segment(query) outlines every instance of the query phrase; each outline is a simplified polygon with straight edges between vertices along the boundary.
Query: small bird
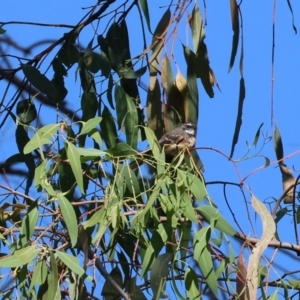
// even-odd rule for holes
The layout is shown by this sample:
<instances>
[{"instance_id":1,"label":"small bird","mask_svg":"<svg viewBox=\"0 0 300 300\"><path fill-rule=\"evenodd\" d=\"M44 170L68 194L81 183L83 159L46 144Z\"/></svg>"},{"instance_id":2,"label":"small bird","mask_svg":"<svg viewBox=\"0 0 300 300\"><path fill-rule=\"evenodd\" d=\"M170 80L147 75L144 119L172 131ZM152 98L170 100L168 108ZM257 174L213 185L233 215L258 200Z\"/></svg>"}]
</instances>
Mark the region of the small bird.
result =
<instances>
[{"instance_id":1,"label":"small bird","mask_svg":"<svg viewBox=\"0 0 300 300\"><path fill-rule=\"evenodd\" d=\"M195 146L196 140L196 125L190 122L183 124L176 128L166 133L160 138L158 142L163 150L167 155L174 156L187 147L189 149ZM144 163L135 161L130 164L130 169L135 169L139 164ZM140 153L143 154L149 154L151 151L151 149L148 149Z\"/></svg>"}]
</instances>

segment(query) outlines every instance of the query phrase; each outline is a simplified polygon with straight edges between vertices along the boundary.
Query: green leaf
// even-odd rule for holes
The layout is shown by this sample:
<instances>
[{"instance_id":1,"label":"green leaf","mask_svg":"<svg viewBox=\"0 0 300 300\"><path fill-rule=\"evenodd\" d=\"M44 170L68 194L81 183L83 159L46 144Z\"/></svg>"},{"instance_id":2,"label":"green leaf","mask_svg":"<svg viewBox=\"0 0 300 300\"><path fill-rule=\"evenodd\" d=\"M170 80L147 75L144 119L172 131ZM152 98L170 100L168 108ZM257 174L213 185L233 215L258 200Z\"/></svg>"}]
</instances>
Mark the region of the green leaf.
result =
<instances>
[{"instance_id":1,"label":"green leaf","mask_svg":"<svg viewBox=\"0 0 300 300\"><path fill-rule=\"evenodd\" d=\"M21 262L22 264L26 264L32 261L40 251L40 249L36 249L36 247L35 245L31 245L33 246L26 247L19 250L16 250L13 255L17 257Z\"/></svg>"},{"instance_id":2,"label":"green leaf","mask_svg":"<svg viewBox=\"0 0 300 300\"><path fill-rule=\"evenodd\" d=\"M115 147L118 141L118 137L114 118L108 108L105 106L103 110L102 115L103 120L100 124L101 132L101 134L106 144L107 148Z\"/></svg>"},{"instance_id":3,"label":"green leaf","mask_svg":"<svg viewBox=\"0 0 300 300\"><path fill-rule=\"evenodd\" d=\"M275 125L274 138L274 144L276 156L278 161L281 160L281 163L284 163L283 159L284 155L283 145L281 136L279 128Z\"/></svg>"},{"instance_id":4,"label":"green leaf","mask_svg":"<svg viewBox=\"0 0 300 300\"><path fill-rule=\"evenodd\" d=\"M217 208L207 205L202 205L204 206L197 207L197 209L202 217L208 222L211 223L213 217L214 219L216 215L218 216L214 224L215 228L219 229L222 232L229 235L233 236L236 232L236 231L228 222L219 212Z\"/></svg>"},{"instance_id":5,"label":"green leaf","mask_svg":"<svg viewBox=\"0 0 300 300\"><path fill-rule=\"evenodd\" d=\"M102 157L107 155L107 152L103 151L93 148L83 148L79 147L77 148L76 148L79 155L81 156L90 157L92 159L99 157Z\"/></svg>"},{"instance_id":6,"label":"green leaf","mask_svg":"<svg viewBox=\"0 0 300 300\"><path fill-rule=\"evenodd\" d=\"M83 182L82 168L81 167L80 156L78 152L76 147L71 143L69 142L65 143L67 151L66 152L74 175L78 185L83 195L85 192Z\"/></svg>"},{"instance_id":7,"label":"green leaf","mask_svg":"<svg viewBox=\"0 0 300 300\"><path fill-rule=\"evenodd\" d=\"M159 159L160 157L161 149L158 143L157 139L154 134L154 133L151 128L146 127L144 128L146 136L146 137L153 155L153 156L155 159Z\"/></svg>"},{"instance_id":8,"label":"green leaf","mask_svg":"<svg viewBox=\"0 0 300 300\"><path fill-rule=\"evenodd\" d=\"M136 79L141 77L142 76L143 76L147 69L147 66L145 66L135 71L130 68L121 68L118 72L121 78L122 77L123 77L127 79Z\"/></svg>"},{"instance_id":9,"label":"green leaf","mask_svg":"<svg viewBox=\"0 0 300 300\"><path fill-rule=\"evenodd\" d=\"M87 221L83 223L84 229L91 227L100 222L104 219L105 213L106 212L105 209L100 209L91 216Z\"/></svg>"},{"instance_id":10,"label":"green leaf","mask_svg":"<svg viewBox=\"0 0 300 300\"><path fill-rule=\"evenodd\" d=\"M36 265L33 271L33 272L29 288L28 293L30 294L32 289L34 288L34 285L41 285L46 281L47 277L47 268L46 264L44 260L40 260Z\"/></svg>"},{"instance_id":11,"label":"green leaf","mask_svg":"<svg viewBox=\"0 0 300 300\"><path fill-rule=\"evenodd\" d=\"M124 90L121 86L117 85L115 87L115 95L116 107L117 117L117 121L119 128L121 128L124 121L125 117L127 113L127 107L126 94Z\"/></svg>"},{"instance_id":12,"label":"green leaf","mask_svg":"<svg viewBox=\"0 0 300 300\"><path fill-rule=\"evenodd\" d=\"M45 94L50 98L55 99L59 97L59 94L53 83L44 75L40 73L40 71L28 64L21 64L21 68L25 76L32 85L37 89L44 94Z\"/></svg>"},{"instance_id":13,"label":"green leaf","mask_svg":"<svg viewBox=\"0 0 300 300\"><path fill-rule=\"evenodd\" d=\"M157 26L154 32L153 37L153 42L156 38L161 39L162 37L162 36L166 31L169 25L170 25L171 13L170 9L168 8L165 13L164 13Z\"/></svg>"},{"instance_id":14,"label":"green leaf","mask_svg":"<svg viewBox=\"0 0 300 300\"><path fill-rule=\"evenodd\" d=\"M53 253L51 251L50 253L50 271L47 277L48 287L47 292L46 299L56 299L56 295L59 289L59 281L58 274L57 263Z\"/></svg>"},{"instance_id":15,"label":"green leaf","mask_svg":"<svg viewBox=\"0 0 300 300\"><path fill-rule=\"evenodd\" d=\"M180 208L184 216L189 219L189 220L193 222L198 222L197 217L195 213L195 210L191 202L191 198L185 193L181 199L180 204Z\"/></svg>"},{"instance_id":16,"label":"green leaf","mask_svg":"<svg viewBox=\"0 0 300 300\"><path fill-rule=\"evenodd\" d=\"M120 129L124 126L126 137L127 143L135 149L137 145L138 117L136 104L132 98L127 94L121 86L116 85L115 90L115 96L117 115L117 121Z\"/></svg>"},{"instance_id":17,"label":"green leaf","mask_svg":"<svg viewBox=\"0 0 300 300\"><path fill-rule=\"evenodd\" d=\"M136 285L136 277L135 277L128 279L126 286L126 291L130 297L131 300L147 300L146 296L143 293L140 287Z\"/></svg>"},{"instance_id":18,"label":"green leaf","mask_svg":"<svg viewBox=\"0 0 300 300\"><path fill-rule=\"evenodd\" d=\"M185 274L184 278L185 288L188 296L190 300L194 300L202 298L201 297L201 292L200 294L198 279L195 272L190 268L187 268Z\"/></svg>"},{"instance_id":19,"label":"green leaf","mask_svg":"<svg viewBox=\"0 0 300 300\"><path fill-rule=\"evenodd\" d=\"M71 270L75 273L79 275L81 277L85 272L83 268L81 267L80 266L80 262L78 258L61 251L56 251L56 254L59 259Z\"/></svg>"},{"instance_id":20,"label":"green leaf","mask_svg":"<svg viewBox=\"0 0 300 300\"><path fill-rule=\"evenodd\" d=\"M211 230L210 227L204 227L197 233L194 239L194 258L198 263L199 266L206 280L208 285L217 298L219 298L218 296L217 279L214 272L212 260L211 256L211 252L209 251L208 242L210 235Z\"/></svg>"},{"instance_id":21,"label":"green leaf","mask_svg":"<svg viewBox=\"0 0 300 300\"><path fill-rule=\"evenodd\" d=\"M231 147L230 158L232 158L234 153L235 145L237 144L240 131L242 123L242 118L244 105L244 101L246 96L245 81L243 77L241 77L240 82L239 91L238 110L236 120L235 128Z\"/></svg>"},{"instance_id":22,"label":"green leaf","mask_svg":"<svg viewBox=\"0 0 300 300\"><path fill-rule=\"evenodd\" d=\"M0 267L3 268L11 268L16 267L32 262L36 256L40 251L39 249L36 249L34 245L26 247L25 247L19 250L17 250L11 255L6 256L0 260Z\"/></svg>"},{"instance_id":23,"label":"green leaf","mask_svg":"<svg viewBox=\"0 0 300 300\"><path fill-rule=\"evenodd\" d=\"M0 27L0 34L4 34L6 31L7 30L3 29L3 27Z\"/></svg>"},{"instance_id":24,"label":"green leaf","mask_svg":"<svg viewBox=\"0 0 300 300\"><path fill-rule=\"evenodd\" d=\"M16 153L18 154L15 154L6 159L5 164L5 165L9 166L14 164L17 163L24 162L24 155L20 153ZM27 141L26 142L27 144Z\"/></svg>"},{"instance_id":25,"label":"green leaf","mask_svg":"<svg viewBox=\"0 0 300 300\"><path fill-rule=\"evenodd\" d=\"M21 123L26 124L28 124L37 118L37 112L34 103L32 103L31 99L26 99L18 102L17 105L16 111L17 115L19 118Z\"/></svg>"},{"instance_id":26,"label":"green leaf","mask_svg":"<svg viewBox=\"0 0 300 300\"><path fill-rule=\"evenodd\" d=\"M191 191L195 198L196 199L200 202L202 202L203 199L206 195L207 194L206 189L204 184L197 175L189 172L183 171L179 169L177 169L179 179L184 181L184 183L185 187Z\"/></svg>"},{"instance_id":27,"label":"green leaf","mask_svg":"<svg viewBox=\"0 0 300 300\"><path fill-rule=\"evenodd\" d=\"M149 32L151 33L150 22L150 18L149 13L148 4L147 0L139 0L140 5L143 12L144 16L145 17Z\"/></svg>"},{"instance_id":28,"label":"green leaf","mask_svg":"<svg viewBox=\"0 0 300 300\"><path fill-rule=\"evenodd\" d=\"M109 76L111 67L108 59L104 53L99 54L92 51L92 48L93 38L90 43L88 45L84 54L83 59L84 62L86 67L89 71L93 73L97 73L100 69L102 71L101 75L108 77Z\"/></svg>"},{"instance_id":29,"label":"green leaf","mask_svg":"<svg viewBox=\"0 0 300 300\"><path fill-rule=\"evenodd\" d=\"M164 253L156 258L151 268L150 277L150 285L153 292L153 299L159 299L161 296L165 287L164 285L169 272L169 264L173 258L173 254L171 253Z\"/></svg>"},{"instance_id":30,"label":"green leaf","mask_svg":"<svg viewBox=\"0 0 300 300\"><path fill-rule=\"evenodd\" d=\"M91 130L95 129L100 122L101 122L102 118L103 117L96 117L91 119L90 118L87 122L83 122L83 126L82 127L79 135L87 134L91 132Z\"/></svg>"},{"instance_id":31,"label":"green leaf","mask_svg":"<svg viewBox=\"0 0 300 300\"><path fill-rule=\"evenodd\" d=\"M65 198L61 192L57 192L57 196L59 204L60 209L64 220L66 224L67 228L70 238L72 247L75 247L78 237L78 227L76 215L73 207L67 198Z\"/></svg>"},{"instance_id":32,"label":"green leaf","mask_svg":"<svg viewBox=\"0 0 300 300\"><path fill-rule=\"evenodd\" d=\"M24 154L27 154L38 148L40 148L42 152L42 147L45 144L51 144L53 139L56 134L58 129L61 125L62 124L49 124L39 129L30 140L26 145L24 148Z\"/></svg>"},{"instance_id":33,"label":"green leaf","mask_svg":"<svg viewBox=\"0 0 300 300\"><path fill-rule=\"evenodd\" d=\"M133 149L132 148L132 147L125 143L117 143L115 146L105 151L104 152L108 153L110 156L115 157L120 157L133 156L137 155L138 152Z\"/></svg>"},{"instance_id":34,"label":"green leaf","mask_svg":"<svg viewBox=\"0 0 300 300\"><path fill-rule=\"evenodd\" d=\"M238 6L236 2L236 0L230 0L231 17L233 34L232 43L232 48L230 61L228 71L229 73L234 63L235 57L237 52L239 39L239 21Z\"/></svg>"},{"instance_id":35,"label":"green leaf","mask_svg":"<svg viewBox=\"0 0 300 300\"><path fill-rule=\"evenodd\" d=\"M38 218L39 214L37 205L37 201L36 201L34 202L33 202L30 208L30 209L24 218L23 218L21 227L20 231L21 235L23 235L25 236L27 241L29 241L34 232L35 228Z\"/></svg>"},{"instance_id":36,"label":"green leaf","mask_svg":"<svg viewBox=\"0 0 300 300\"><path fill-rule=\"evenodd\" d=\"M103 288L101 292L101 295L107 299L115 298L119 298L120 294L112 284L110 281L106 280L104 284ZM109 274L111 277L119 286L121 289L123 286L123 284L122 275L118 267L116 266Z\"/></svg>"},{"instance_id":37,"label":"green leaf","mask_svg":"<svg viewBox=\"0 0 300 300\"><path fill-rule=\"evenodd\" d=\"M139 182L137 178L135 173L127 166L122 164L118 164L118 167L117 165L118 170L124 179L126 186L130 194L135 195L135 196L140 194L140 187Z\"/></svg>"},{"instance_id":38,"label":"green leaf","mask_svg":"<svg viewBox=\"0 0 300 300\"><path fill-rule=\"evenodd\" d=\"M191 18L190 18L189 22L191 27L193 40L194 51L197 52L199 45L200 41L201 43L205 37L202 18L198 5L196 4L193 9Z\"/></svg>"},{"instance_id":39,"label":"green leaf","mask_svg":"<svg viewBox=\"0 0 300 300\"><path fill-rule=\"evenodd\" d=\"M260 136L260 131L262 127L264 124L265 123L261 123L261 124L258 129L255 136L254 140L252 144L255 146L256 146Z\"/></svg>"}]
</instances>

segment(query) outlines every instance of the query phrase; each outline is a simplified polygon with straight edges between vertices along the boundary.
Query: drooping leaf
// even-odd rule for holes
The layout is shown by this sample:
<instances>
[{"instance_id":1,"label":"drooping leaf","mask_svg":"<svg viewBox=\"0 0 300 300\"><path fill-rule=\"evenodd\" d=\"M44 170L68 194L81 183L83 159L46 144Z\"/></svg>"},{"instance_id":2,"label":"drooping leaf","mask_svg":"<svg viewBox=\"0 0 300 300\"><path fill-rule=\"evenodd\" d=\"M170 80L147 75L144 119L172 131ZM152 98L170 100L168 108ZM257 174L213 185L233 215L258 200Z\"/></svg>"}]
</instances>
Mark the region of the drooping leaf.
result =
<instances>
[{"instance_id":1,"label":"drooping leaf","mask_svg":"<svg viewBox=\"0 0 300 300\"><path fill-rule=\"evenodd\" d=\"M31 238L34 232L35 228L38 218L39 214L38 210L37 201L35 202L33 202L28 212L24 218L23 218L21 227L20 231L22 237L23 234L27 242Z\"/></svg>"},{"instance_id":2,"label":"drooping leaf","mask_svg":"<svg viewBox=\"0 0 300 300\"><path fill-rule=\"evenodd\" d=\"M130 98L121 86L116 85L115 91L115 95L117 114L117 120L120 129L124 126L126 137L127 142L132 148L136 148L138 136L137 137L138 127L138 117L136 104L135 104L133 99Z\"/></svg>"},{"instance_id":3,"label":"drooping leaf","mask_svg":"<svg viewBox=\"0 0 300 300\"><path fill-rule=\"evenodd\" d=\"M66 145L66 150L67 156L69 160L70 164L71 167L77 183L83 195L85 192L83 182L82 168L81 167L80 157L76 147L75 147L73 143L68 142L64 145Z\"/></svg>"},{"instance_id":4,"label":"drooping leaf","mask_svg":"<svg viewBox=\"0 0 300 300\"><path fill-rule=\"evenodd\" d=\"M196 61L195 54L187 47L183 46L185 59L187 64L187 80L188 88L187 93L185 98L184 96L184 109L185 113L184 122L191 122L195 124L199 123L198 122L199 106L199 98L197 80L196 65Z\"/></svg>"},{"instance_id":5,"label":"drooping leaf","mask_svg":"<svg viewBox=\"0 0 300 300\"><path fill-rule=\"evenodd\" d=\"M137 178L135 173L127 166L122 164L118 164L117 168L120 173L123 177L126 185L126 187L130 194L135 195L139 195L140 193L140 189L139 182Z\"/></svg>"},{"instance_id":6,"label":"drooping leaf","mask_svg":"<svg viewBox=\"0 0 300 300\"><path fill-rule=\"evenodd\" d=\"M193 43L195 53L197 52L199 45L204 39L205 38L205 34L203 24L202 18L198 5L196 4L193 9L191 17L189 20L189 23L192 31Z\"/></svg>"},{"instance_id":7,"label":"drooping leaf","mask_svg":"<svg viewBox=\"0 0 300 300\"><path fill-rule=\"evenodd\" d=\"M228 71L229 73L234 64L235 58L237 52L239 39L239 23L238 6L236 2L236 0L230 0L231 18L233 34L232 43L232 49Z\"/></svg>"},{"instance_id":8,"label":"drooping leaf","mask_svg":"<svg viewBox=\"0 0 300 300\"><path fill-rule=\"evenodd\" d=\"M194 258L197 262L204 276L209 287L218 299L218 289L216 283L217 279L215 275L210 249L209 251L208 243L210 236L211 228L209 227L204 227L195 235L194 240Z\"/></svg>"},{"instance_id":9,"label":"drooping leaf","mask_svg":"<svg viewBox=\"0 0 300 300\"><path fill-rule=\"evenodd\" d=\"M245 87L245 82L243 77L241 77L240 82L239 99L238 106L238 110L236 120L235 129L231 146L230 158L232 158L234 153L235 145L237 144L240 131L242 123L242 117L244 102L246 94Z\"/></svg>"},{"instance_id":10,"label":"drooping leaf","mask_svg":"<svg viewBox=\"0 0 300 300\"><path fill-rule=\"evenodd\" d=\"M247 299L246 288L247 290L247 268L243 253L240 253L238 257L237 262L236 286L237 294L238 294L240 299L245 300Z\"/></svg>"},{"instance_id":11,"label":"drooping leaf","mask_svg":"<svg viewBox=\"0 0 300 300\"><path fill-rule=\"evenodd\" d=\"M171 13L170 9L168 8L158 23L153 35L153 42L157 39L162 39L163 35L165 35L168 27L170 25Z\"/></svg>"},{"instance_id":12,"label":"drooping leaf","mask_svg":"<svg viewBox=\"0 0 300 300\"><path fill-rule=\"evenodd\" d=\"M28 152L26 154L25 150L27 146L31 141L32 140L29 140L28 134L23 125L19 124L17 126L15 135L16 139L17 146L19 151L21 160L25 162L27 169L28 167L28 173L26 182L25 195L28 195L29 191L30 188L33 182L35 170L35 162L32 154Z\"/></svg>"},{"instance_id":13,"label":"drooping leaf","mask_svg":"<svg viewBox=\"0 0 300 300\"><path fill-rule=\"evenodd\" d=\"M153 85L153 89L148 88L147 99L147 113L148 127L154 132L156 137L159 138L163 135L163 124L162 115L161 100L161 96L160 87L157 79L156 77Z\"/></svg>"},{"instance_id":14,"label":"drooping leaf","mask_svg":"<svg viewBox=\"0 0 300 300\"><path fill-rule=\"evenodd\" d=\"M119 297L120 295L118 291L116 289L112 284L111 282L107 280L104 284L103 288L100 294L106 298L109 297ZM114 281L122 288L123 284L122 275L118 267L115 267L109 274Z\"/></svg>"},{"instance_id":15,"label":"drooping leaf","mask_svg":"<svg viewBox=\"0 0 300 300\"><path fill-rule=\"evenodd\" d=\"M136 283L136 277L132 277L134 278L129 278L131 279L127 281L126 290L130 297L130 299L135 300L147 300L146 296L143 293L141 289Z\"/></svg>"},{"instance_id":16,"label":"drooping leaf","mask_svg":"<svg viewBox=\"0 0 300 300\"><path fill-rule=\"evenodd\" d=\"M201 297L201 292L200 292L198 280L195 272L191 268L187 268L185 272L184 280L185 286L186 291L189 298L190 299L200 299Z\"/></svg>"},{"instance_id":17,"label":"drooping leaf","mask_svg":"<svg viewBox=\"0 0 300 300\"><path fill-rule=\"evenodd\" d=\"M264 251L267 247L274 236L276 230L276 226L272 216L268 210L262 202L260 202L252 193L252 205L254 209L260 217L262 222L263 231L262 236L253 249L251 254L249 258L247 273L248 277L247 280L250 299L257 299L257 291L259 282L258 281L258 268L261 257Z\"/></svg>"},{"instance_id":18,"label":"drooping leaf","mask_svg":"<svg viewBox=\"0 0 300 300\"><path fill-rule=\"evenodd\" d=\"M45 299L56 299L56 295L59 290L59 283L58 272L57 263L54 255L51 251L50 253L50 271L47 277L47 283L48 283L47 287L47 291L45 297L48 297Z\"/></svg>"},{"instance_id":19,"label":"drooping leaf","mask_svg":"<svg viewBox=\"0 0 300 300\"><path fill-rule=\"evenodd\" d=\"M42 93L53 99L57 99L59 95L57 90L54 86L52 82L44 75L40 73L40 71L28 64L21 64L21 67L23 72L25 76L32 85Z\"/></svg>"},{"instance_id":20,"label":"drooping leaf","mask_svg":"<svg viewBox=\"0 0 300 300\"><path fill-rule=\"evenodd\" d=\"M63 219L66 224L67 229L70 237L72 247L75 247L78 237L78 227L76 215L73 207L69 201L69 200L65 198L63 194L61 192L57 192L57 196L59 205L62 215Z\"/></svg>"},{"instance_id":21,"label":"drooping leaf","mask_svg":"<svg viewBox=\"0 0 300 300\"><path fill-rule=\"evenodd\" d=\"M127 107L126 94L124 90L121 86L117 85L115 87L115 98L116 104L117 120L119 128L119 129L121 128L124 121L125 117L127 113Z\"/></svg>"},{"instance_id":22,"label":"drooping leaf","mask_svg":"<svg viewBox=\"0 0 300 300\"><path fill-rule=\"evenodd\" d=\"M146 0L139 0L139 3L143 12L144 16L146 20L147 26L150 33L151 33L150 20L148 5L148 1Z\"/></svg>"},{"instance_id":23,"label":"drooping leaf","mask_svg":"<svg viewBox=\"0 0 300 300\"><path fill-rule=\"evenodd\" d=\"M169 263L171 262L173 255L172 253L165 253L163 254L158 256L155 260L151 268L150 277L150 284L153 294L153 298L156 299L160 298L165 288L164 284L168 275L169 271Z\"/></svg>"},{"instance_id":24,"label":"drooping leaf","mask_svg":"<svg viewBox=\"0 0 300 300\"><path fill-rule=\"evenodd\" d=\"M46 264L44 260L40 260L36 265L33 271L33 272L29 288L28 292L30 295L31 290L33 289L35 285L42 285L45 281L47 277L47 268Z\"/></svg>"},{"instance_id":25,"label":"drooping leaf","mask_svg":"<svg viewBox=\"0 0 300 300\"><path fill-rule=\"evenodd\" d=\"M293 10L291 5L290 0L287 0L287 3L289 8L292 15L292 24L295 34L297 34L297 29L294 22L294 15Z\"/></svg>"},{"instance_id":26,"label":"drooping leaf","mask_svg":"<svg viewBox=\"0 0 300 300\"><path fill-rule=\"evenodd\" d=\"M102 115L103 120L100 124L101 132L101 134L106 144L107 148L111 148L115 146L118 142L118 138L116 126L115 121L111 113L107 107L105 105Z\"/></svg>"},{"instance_id":27,"label":"drooping leaf","mask_svg":"<svg viewBox=\"0 0 300 300\"><path fill-rule=\"evenodd\" d=\"M280 132L278 127L275 124L274 139L274 145L276 156L278 161L281 161L281 163L284 163L283 159L284 157L284 153L282 140Z\"/></svg>"}]
</instances>

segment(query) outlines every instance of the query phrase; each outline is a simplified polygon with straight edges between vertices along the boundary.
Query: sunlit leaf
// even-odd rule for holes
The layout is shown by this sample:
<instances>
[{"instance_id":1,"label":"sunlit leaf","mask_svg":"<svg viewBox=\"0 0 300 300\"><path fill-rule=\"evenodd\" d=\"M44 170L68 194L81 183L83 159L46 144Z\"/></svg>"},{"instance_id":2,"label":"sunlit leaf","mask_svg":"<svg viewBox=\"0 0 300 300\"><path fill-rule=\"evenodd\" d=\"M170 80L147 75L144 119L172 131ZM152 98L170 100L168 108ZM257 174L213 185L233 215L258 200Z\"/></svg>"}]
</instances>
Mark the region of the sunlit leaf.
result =
<instances>
[{"instance_id":1,"label":"sunlit leaf","mask_svg":"<svg viewBox=\"0 0 300 300\"><path fill-rule=\"evenodd\" d=\"M89 132L97 127L101 121L102 119L102 117L98 117L90 119L86 122L84 122L79 135L86 134L90 133Z\"/></svg>"},{"instance_id":2,"label":"sunlit leaf","mask_svg":"<svg viewBox=\"0 0 300 300\"><path fill-rule=\"evenodd\" d=\"M202 217L208 222L211 223L212 220L211 219L217 214L218 217L217 218L215 221L214 226L222 232L232 236L237 232L219 212L215 207L207 205L202 205L204 206L197 207L197 209Z\"/></svg>"},{"instance_id":3,"label":"sunlit leaf","mask_svg":"<svg viewBox=\"0 0 300 300\"><path fill-rule=\"evenodd\" d=\"M30 140L26 145L24 148L24 154L27 154L38 148L40 148L41 149L43 145L52 143L52 140L55 136L59 127L62 125L60 124L49 124L39 129Z\"/></svg>"},{"instance_id":4,"label":"sunlit leaf","mask_svg":"<svg viewBox=\"0 0 300 300\"><path fill-rule=\"evenodd\" d=\"M81 266L80 268L80 263L79 258L61 251L56 251L55 253L58 258L71 270L75 273L81 276L86 272L84 270Z\"/></svg>"}]
</instances>

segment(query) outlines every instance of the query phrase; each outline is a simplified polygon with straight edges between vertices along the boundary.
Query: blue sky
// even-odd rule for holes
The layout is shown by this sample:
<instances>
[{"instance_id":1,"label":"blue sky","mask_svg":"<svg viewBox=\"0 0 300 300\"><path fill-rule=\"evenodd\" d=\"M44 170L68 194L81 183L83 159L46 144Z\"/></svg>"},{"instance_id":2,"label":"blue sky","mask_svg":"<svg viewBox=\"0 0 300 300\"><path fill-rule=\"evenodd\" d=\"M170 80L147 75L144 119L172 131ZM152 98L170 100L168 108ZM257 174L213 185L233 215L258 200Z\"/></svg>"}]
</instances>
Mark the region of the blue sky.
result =
<instances>
[{"instance_id":1,"label":"blue sky","mask_svg":"<svg viewBox=\"0 0 300 300\"><path fill-rule=\"evenodd\" d=\"M240 77L238 65L240 56L239 48L233 69L228 73L232 34L230 16L229 1L219 1L217 5L207 1L207 14L206 41L211 66L219 82L221 92L215 89L215 98L210 100L199 83L200 108L198 126L198 141L199 153L204 163L206 181L222 180L238 182L238 178L232 164L216 152L209 150L202 150L201 147L213 148L229 155L236 117ZM262 131L265 136L271 136L273 131L271 123L271 70L273 1L243 1L241 8L243 17L244 33L244 75L246 87L246 96L243 117L243 122L238 144L233 158L239 160L247 151L246 140L251 144L259 125L263 123ZM274 117L282 135L285 155L293 153L300 149L299 129L300 63L299 55L300 43L299 35L295 35L292 26L292 16L286 1L278 1L276 13L275 46ZM39 0L23 1L10 0L2 2L1 22L12 21L21 21L66 24L76 24L85 12L81 8L94 4L93 0L85 1L43 1ZM262 201L280 196L282 192L281 173L274 163L267 168L252 175L246 182L258 199ZM29 45L43 38L56 39L69 29L20 25L8 25L4 27L11 38L20 45ZM253 235L243 199L237 188L230 187L228 197L235 211L236 216L246 234ZM15 129L6 125L1 132L3 138L0 144L2 155L6 158L11 155L14 148L14 133ZM208 190L211 196L218 205L222 214L234 224L223 199L222 186L209 185ZM68 88L69 92L67 99L79 107L80 91L78 82L75 84L75 68L69 72ZM243 177L264 164L264 158L254 158L240 162L238 166ZM291 217L287 217L278 227L282 241L294 242ZM149 1L151 24L153 30L166 8L159 8L170 1L158 1L156 7ZM175 45L175 55L180 70L185 75L185 64L181 51L180 42ZM80 43L86 46L93 36L93 30L90 25L80 36ZM262 153L272 161L276 160L272 140L263 148ZM300 168L299 155L295 155L286 161L288 166L295 169L295 177ZM300 28L300 4L296 1L291 1L294 12L296 28ZM142 44L136 43L137 39L132 39L131 52L133 57L142 51ZM260 219L251 210L250 214L258 236L261 231ZM280 254L273 271L283 272L278 265L286 261L287 256ZM129 33L132 29L138 37L140 32L135 22L128 19ZM55 122L55 112L42 118L46 124ZM187 25L183 24L179 32L184 43L187 39L185 34ZM30 54L29 59L46 47L42 45L36 52ZM14 67L19 66L19 61L10 59ZM289 262L296 259L294 254L289 257ZM199 3L201 11L204 15L203 3ZM12 97L14 91L12 89L6 99ZM3 45L9 54L12 48ZM1 91L5 86L5 82L0 82ZM245 190L248 202L250 200L249 193ZM9 147L4 147L7 141L11 142ZM147 42L151 41L152 36L148 35ZM190 35L188 41L191 46L192 42ZM175 75L176 68L173 63L173 71ZM170 49L168 44L166 50L168 54ZM148 79L142 79L145 85ZM99 28L103 29L104 21ZM254 153L256 149L252 149L250 153ZM145 105L146 97L142 101Z\"/></svg>"}]
</instances>

